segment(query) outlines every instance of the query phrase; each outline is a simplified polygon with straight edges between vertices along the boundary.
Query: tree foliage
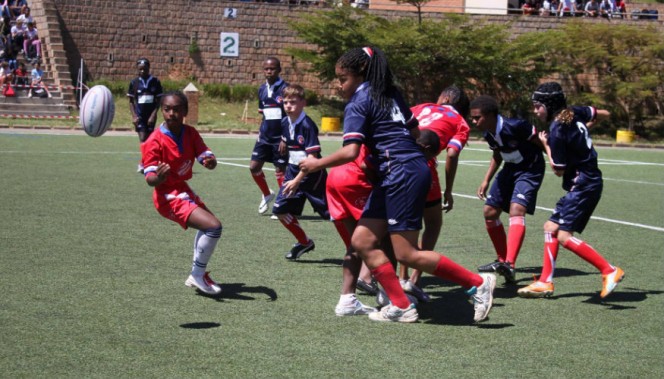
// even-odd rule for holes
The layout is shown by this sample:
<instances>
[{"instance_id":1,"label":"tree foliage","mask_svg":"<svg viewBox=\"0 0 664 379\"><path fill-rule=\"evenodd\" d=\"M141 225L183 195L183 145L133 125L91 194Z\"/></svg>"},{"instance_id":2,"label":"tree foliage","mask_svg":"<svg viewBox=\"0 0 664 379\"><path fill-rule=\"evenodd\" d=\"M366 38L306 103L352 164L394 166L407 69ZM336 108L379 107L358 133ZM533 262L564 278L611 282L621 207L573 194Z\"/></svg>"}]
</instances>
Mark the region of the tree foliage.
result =
<instances>
[{"instance_id":1,"label":"tree foliage","mask_svg":"<svg viewBox=\"0 0 664 379\"><path fill-rule=\"evenodd\" d=\"M612 112L612 119L630 129L641 128L643 119L646 114L656 114L661 116L663 111L664 79L664 36L653 27L637 28L622 24L572 22L557 30L525 34L516 39L513 44L523 47L530 46L530 60L538 67L550 72L558 73L573 101L580 101L608 109Z\"/></svg>"},{"instance_id":2,"label":"tree foliage","mask_svg":"<svg viewBox=\"0 0 664 379\"><path fill-rule=\"evenodd\" d=\"M386 19L347 6L330 11L324 11L309 19L290 22L291 26L303 40L316 47L311 49L291 49L291 54L311 63L314 71L325 81L333 81L335 61L349 48L375 44L386 53L395 76L409 102L434 101L442 89L451 84L459 85L471 93L492 95L501 101L503 113L525 117L531 110L530 93L541 81L555 79L563 82L571 103L591 104L611 110L614 124L632 127L641 125L644 114L662 115L664 91L664 36L653 27L635 27L623 24L604 23L571 22L558 29L526 33L510 39L510 24L495 24L472 21L465 15L448 14L442 19L425 19L421 23L410 17ZM600 79L593 84L592 78Z\"/></svg>"}]
</instances>

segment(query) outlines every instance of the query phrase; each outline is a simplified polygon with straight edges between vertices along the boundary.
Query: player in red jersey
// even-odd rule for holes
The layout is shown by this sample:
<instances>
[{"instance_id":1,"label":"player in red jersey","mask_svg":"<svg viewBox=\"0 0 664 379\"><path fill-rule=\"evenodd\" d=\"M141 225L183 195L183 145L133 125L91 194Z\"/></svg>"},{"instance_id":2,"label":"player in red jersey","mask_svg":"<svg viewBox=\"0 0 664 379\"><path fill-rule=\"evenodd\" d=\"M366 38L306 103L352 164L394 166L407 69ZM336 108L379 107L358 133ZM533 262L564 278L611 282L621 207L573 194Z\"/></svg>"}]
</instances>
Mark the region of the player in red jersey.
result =
<instances>
[{"instance_id":1,"label":"player in red jersey","mask_svg":"<svg viewBox=\"0 0 664 379\"><path fill-rule=\"evenodd\" d=\"M212 280L205 270L222 232L221 222L214 216L201 200L191 189L186 182L192 177L192 168L196 160L206 168L212 170L217 166L216 158L206 145L196 129L183 123L184 118L188 112L188 102L186 96L180 91L166 93L162 96L161 105L164 122L152 133L141 147L145 178L149 186L154 187L153 202L158 212L164 217L177 223L184 229L192 227L198 230L194 242L194 255L191 273L185 282L187 286L197 288L204 293L214 295L221 293L221 287Z\"/></svg>"},{"instance_id":2,"label":"player in red jersey","mask_svg":"<svg viewBox=\"0 0 664 379\"><path fill-rule=\"evenodd\" d=\"M360 218L367 200L372 190L372 186L365 171L371 165L367 162L368 154L367 146L362 146L360 153L356 159L343 165L331 168L327 182L327 199L330 216L346 247L346 252L343 264L343 276L341 294L339 301L335 309L335 315L342 316L361 315L376 312L375 308L365 306L355 296L357 285L362 279L360 273L364 266L360 257L351 247L351 237ZM370 278L369 269L365 270Z\"/></svg>"},{"instance_id":3,"label":"player in red jersey","mask_svg":"<svg viewBox=\"0 0 664 379\"><path fill-rule=\"evenodd\" d=\"M431 130L439 137L440 145L436 155L446 150L445 169L445 188L442 192L437 169L437 161L435 157L428 160L428 164L432 177L432 184L427 197L423 218L425 227L421 239L421 248L425 250L433 250L437 242L443 222L441 210L448 212L453 209L454 202L452 192L457 169L459 156L468 139L470 129L464 118L468 115L469 107L469 100L464 90L454 86L449 86L442 91L436 103L428 103L417 105L410 109L418 120L420 130ZM407 266L402 265L399 274L402 287L405 291L413 295L420 301L429 301L429 296L418 287L421 271L414 269L409 279Z\"/></svg>"}]
</instances>

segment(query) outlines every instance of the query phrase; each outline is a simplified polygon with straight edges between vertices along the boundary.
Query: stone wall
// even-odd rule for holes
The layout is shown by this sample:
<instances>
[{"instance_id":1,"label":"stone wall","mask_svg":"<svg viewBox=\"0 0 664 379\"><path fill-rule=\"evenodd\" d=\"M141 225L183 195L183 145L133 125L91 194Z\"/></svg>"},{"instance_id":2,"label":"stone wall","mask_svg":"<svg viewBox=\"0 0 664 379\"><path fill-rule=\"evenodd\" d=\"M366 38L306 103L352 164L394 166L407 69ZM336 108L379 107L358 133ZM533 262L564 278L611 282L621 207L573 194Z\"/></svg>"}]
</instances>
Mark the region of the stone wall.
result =
<instances>
[{"instance_id":1,"label":"stone wall","mask_svg":"<svg viewBox=\"0 0 664 379\"><path fill-rule=\"evenodd\" d=\"M65 48L72 73L77 72L80 58L85 60L87 80L103 79L128 80L136 74L135 62L138 57L147 57L152 63L152 73L161 78L181 79L195 76L200 83L257 84L263 82L262 61L269 56L281 58L284 78L324 95L332 94L331 86L318 80L315 75L306 72L307 64L297 61L284 50L289 47L307 47L287 25L287 21L306 17L324 8L313 6L210 0L154 1L146 0L53 0L59 14ZM569 20L552 17L524 16L474 15L475 22L513 23L514 35L530 31L540 31L558 27ZM220 32L239 32L239 57L220 57ZM416 17L415 12L383 11L371 11L386 17ZM646 21L614 20L635 25L655 25L664 32L663 21ZM189 54L191 40L196 38L200 49L199 53ZM225 17L225 8L236 8L236 18ZM445 14L431 13L424 17L441 18ZM605 20L588 20L588 22L608 22Z\"/></svg>"}]
</instances>

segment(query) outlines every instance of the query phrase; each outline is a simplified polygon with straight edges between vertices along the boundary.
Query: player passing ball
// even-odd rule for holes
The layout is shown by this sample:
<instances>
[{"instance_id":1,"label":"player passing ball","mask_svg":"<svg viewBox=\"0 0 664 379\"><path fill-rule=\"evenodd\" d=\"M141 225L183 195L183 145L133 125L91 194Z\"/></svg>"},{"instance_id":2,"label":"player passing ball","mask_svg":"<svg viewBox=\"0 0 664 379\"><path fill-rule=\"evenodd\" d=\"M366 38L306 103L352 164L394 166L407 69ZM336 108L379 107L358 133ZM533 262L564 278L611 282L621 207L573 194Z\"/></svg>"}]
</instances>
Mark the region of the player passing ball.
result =
<instances>
[{"instance_id":1,"label":"player passing ball","mask_svg":"<svg viewBox=\"0 0 664 379\"><path fill-rule=\"evenodd\" d=\"M348 102L345 108L343 146L335 152L320 159L307 158L300 162L300 168L306 172L315 172L324 168L338 166L356 159L360 152L361 145L365 144L371 152L371 158L376 164L378 178L351 239L353 250L357 251L389 297L390 303L378 312L369 313L369 318L376 321L415 322L419 316L415 306L404 293L392 263L381 246L382 237L389 236L392 243L396 259L401 263L456 283L466 288L473 299L475 322L485 320L492 306L495 278L493 274L474 274L437 252L418 250L418 239L427 194L431 185L431 177L425 156L416 141L419 134L418 123L393 82L393 77L385 56L381 50L373 47L353 48L338 59L335 69L341 94Z\"/></svg>"},{"instance_id":2,"label":"player passing ball","mask_svg":"<svg viewBox=\"0 0 664 379\"><path fill-rule=\"evenodd\" d=\"M186 96L179 91L165 93L161 100L161 108L164 121L141 146L145 180L149 186L154 187L153 202L158 212L164 217L177 223L184 229L191 227L198 230L194 242L194 252L191 273L185 282L186 286L193 287L208 295L215 295L221 293L221 287L211 279L206 269L208 263L222 233L222 224L185 182L191 178L193 165L197 161L210 171L217 166L216 158L206 145L196 129L183 123L184 118L188 112L188 102Z\"/></svg>"}]
</instances>

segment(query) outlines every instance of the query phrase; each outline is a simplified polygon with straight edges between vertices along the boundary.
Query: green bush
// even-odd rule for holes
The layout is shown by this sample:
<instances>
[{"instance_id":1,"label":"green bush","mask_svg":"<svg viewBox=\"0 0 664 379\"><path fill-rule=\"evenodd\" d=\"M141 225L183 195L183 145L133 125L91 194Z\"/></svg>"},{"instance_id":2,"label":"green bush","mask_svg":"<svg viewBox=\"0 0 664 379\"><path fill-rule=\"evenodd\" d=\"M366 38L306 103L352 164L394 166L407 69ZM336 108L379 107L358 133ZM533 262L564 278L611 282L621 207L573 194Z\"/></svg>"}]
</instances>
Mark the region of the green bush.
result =
<instances>
[{"instance_id":1,"label":"green bush","mask_svg":"<svg viewBox=\"0 0 664 379\"><path fill-rule=\"evenodd\" d=\"M236 101L255 100L257 99L257 93L258 89L256 86L246 85L236 85L231 88L232 101Z\"/></svg>"},{"instance_id":2,"label":"green bush","mask_svg":"<svg viewBox=\"0 0 664 379\"><path fill-rule=\"evenodd\" d=\"M229 102L232 100L232 91L231 87L227 84L221 83L211 83L203 85L203 89L205 96L209 96L211 98L220 99Z\"/></svg>"},{"instance_id":3,"label":"green bush","mask_svg":"<svg viewBox=\"0 0 664 379\"><path fill-rule=\"evenodd\" d=\"M93 81L86 84L90 88L97 85L102 85L108 88L114 96L126 96L129 86L129 82L116 81L112 81L105 79L99 79L101 80Z\"/></svg>"}]
</instances>

